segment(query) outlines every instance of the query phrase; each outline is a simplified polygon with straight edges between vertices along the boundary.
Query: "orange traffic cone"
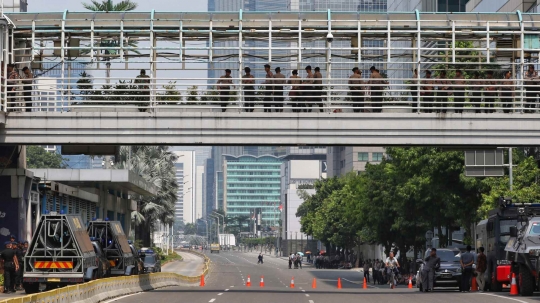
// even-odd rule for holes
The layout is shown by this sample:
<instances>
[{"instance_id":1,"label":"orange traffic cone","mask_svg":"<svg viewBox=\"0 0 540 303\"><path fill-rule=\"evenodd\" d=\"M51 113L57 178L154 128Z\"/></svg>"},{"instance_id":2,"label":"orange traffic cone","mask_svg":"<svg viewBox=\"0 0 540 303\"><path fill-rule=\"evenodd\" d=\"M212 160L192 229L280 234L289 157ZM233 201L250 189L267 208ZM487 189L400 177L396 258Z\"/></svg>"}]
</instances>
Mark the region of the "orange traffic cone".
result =
<instances>
[{"instance_id":1,"label":"orange traffic cone","mask_svg":"<svg viewBox=\"0 0 540 303\"><path fill-rule=\"evenodd\" d=\"M511 282L510 295L519 295L517 284L516 285L515 273L512 273L512 278Z\"/></svg>"},{"instance_id":2,"label":"orange traffic cone","mask_svg":"<svg viewBox=\"0 0 540 303\"><path fill-rule=\"evenodd\" d=\"M367 284L365 276L363 282L363 287L361 288L366 289L368 288L367 285Z\"/></svg>"},{"instance_id":3,"label":"orange traffic cone","mask_svg":"<svg viewBox=\"0 0 540 303\"><path fill-rule=\"evenodd\" d=\"M339 277L338 279L337 288L340 289L342 289L341 279Z\"/></svg>"},{"instance_id":4,"label":"orange traffic cone","mask_svg":"<svg viewBox=\"0 0 540 303\"><path fill-rule=\"evenodd\" d=\"M316 283L316 278L313 278L312 287L312 289L316 289L317 288Z\"/></svg>"},{"instance_id":5,"label":"orange traffic cone","mask_svg":"<svg viewBox=\"0 0 540 303\"><path fill-rule=\"evenodd\" d=\"M264 287L264 276L261 276L260 285L260 287Z\"/></svg>"},{"instance_id":6,"label":"orange traffic cone","mask_svg":"<svg viewBox=\"0 0 540 303\"><path fill-rule=\"evenodd\" d=\"M408 288L411 289L413 288L412 281L412 277L409 278Z\"/></svg>"},{"instance_id":7,"label":"orange traffic cone","mask_svg":"<svg viewBox=\"0 0 540 303\"><path fill-rule=\"evenodd\" d=\"M475 277L472 277L471 290L471 292L476 292L478 289L477 282Z\"/></svg>"},{"instance_id":8,"label":"orange traffic cone","mask_svg":"<svg viewBox=\"0 0 540 303\"><path fill-rule=\"evenodd\" d=\"M290 288L294 288L295 287L294 278L295 277L292 277L290 285Z\"/></svg>"},{"instance_id":9,"label":"orange traffic cone","mask_svg":"<svg viewBox=\"0 0 540 303\"><path fill-rule=\"evenodd\" d=\"M246 286L249 287L251 286L250 275L248 275L247 282L246 281Z\"/></svg>"},{"instance_id":10,"label":"orange traffic cone","mask_svg":"<svg viewBox=\"0 0 540 303\"><path fill-rule=\"evenodd\" d=\"M205 286L205 284L204 275L201 275L200 286L201 287Z\"/></svg>"}]
</instances>

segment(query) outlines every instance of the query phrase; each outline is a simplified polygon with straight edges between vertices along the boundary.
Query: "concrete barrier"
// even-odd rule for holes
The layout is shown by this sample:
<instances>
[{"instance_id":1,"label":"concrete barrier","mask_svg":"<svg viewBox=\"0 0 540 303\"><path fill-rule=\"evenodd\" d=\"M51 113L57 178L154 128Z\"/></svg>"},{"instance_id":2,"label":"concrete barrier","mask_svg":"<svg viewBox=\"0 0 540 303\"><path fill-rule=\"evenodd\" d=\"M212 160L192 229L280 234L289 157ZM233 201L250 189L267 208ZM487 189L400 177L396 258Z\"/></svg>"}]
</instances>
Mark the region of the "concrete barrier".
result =
<instances>
[{"instance_id":1,"label":"concrete barrier","mask_svg":"<svg viewBox=\"0 0 540 303\"><path fill-rule=\"evenodd\" d=\"M174 273L155 273L132 276L118 277L101 279L44 292L15 298L0 300L0 303L95 303L121 296L160 288L164 287L198 283L202 275L206 276L209 270L210 260L203 254L194 252L190 252L198 255L205 259L203 274L194 277L181 275Z\"/></svg>"}]
</instances>

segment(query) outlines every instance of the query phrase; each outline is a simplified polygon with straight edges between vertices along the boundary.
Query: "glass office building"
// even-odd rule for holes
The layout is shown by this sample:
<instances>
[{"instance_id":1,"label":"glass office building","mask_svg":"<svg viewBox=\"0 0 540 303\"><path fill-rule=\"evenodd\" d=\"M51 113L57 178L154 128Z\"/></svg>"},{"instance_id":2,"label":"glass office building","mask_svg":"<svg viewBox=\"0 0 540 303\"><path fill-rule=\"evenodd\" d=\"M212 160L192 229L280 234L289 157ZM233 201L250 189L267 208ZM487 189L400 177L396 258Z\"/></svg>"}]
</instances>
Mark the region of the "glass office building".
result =
<instances>
[{"instance_id":1,"label":"glass office building","mask_svg":"<svg viewBox=\"0 0 540 303\"><path fill-rule=\"evenodd\" d=\"M249 155L235 156L224 155L224 165L225 169L223 179L225 192L224 199L224 204L227 215L234 216L249 216L254 209L258 208L262 209L262 227L265 228L273 226L278 226L280 215L279 209L281 188L281 179L280 174L281 170L282 158L268 155L258 157Z\"/></svg>"}]
</instances>

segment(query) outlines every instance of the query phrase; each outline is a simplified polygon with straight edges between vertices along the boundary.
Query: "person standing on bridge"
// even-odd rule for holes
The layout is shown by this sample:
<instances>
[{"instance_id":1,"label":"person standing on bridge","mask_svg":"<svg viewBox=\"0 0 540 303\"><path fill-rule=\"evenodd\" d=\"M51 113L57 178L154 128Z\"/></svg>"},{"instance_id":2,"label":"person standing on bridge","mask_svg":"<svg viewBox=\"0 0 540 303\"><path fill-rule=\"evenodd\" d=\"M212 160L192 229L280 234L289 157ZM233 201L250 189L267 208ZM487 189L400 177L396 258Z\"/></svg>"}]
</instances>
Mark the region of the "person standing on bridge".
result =
<instances>
[{"instance_id":1,"label":"person standing on bridge","mask_svg":"<svg viewBox=\"0 0 540 303\"><path fill-rule=\"evenodd\" d=\"M526 90L526 101L525 108L529 108L524 112L529 113L533 112L537 105L537 96L539 92L539 80L538 73L539 72L535 71L534 65L530 64L528 70L524 74L525 83L524 83Z\"/></svg>"},{"instance_id":2,"label":"person standing on bridge","mask_svg":"<svg viewBox=\"0 0 540 303\"><path fill-rule=\"evenodd\" d=\"M32 103L33 75L31 71L28 67L24 67L22 70L24 74L24 80L22 80L24 87L23 86L24 91L23 93L25 102L26 112L31 112Z\"/></svg>"},{"instance_id":3,"label":"person standing on bridge","mask_svg":"<svg viewBox=\"0 0 540 303\"><path fill-rule=\"evenodd\" d=\"M265 84L265 88L264 107L264 112L271 112L271 108L273 101L273 78L274 78L273 74L270 69L272 67L268 64L265 64L264 67L266 73L265 77L266 79L264 83L262 84Z\"/></svg>"},{"instance_id":4,"label":"person standing on bridge","mask_svg":"<svg viewBox=\"0 0 540 303\"><path fill-rule=\"evenodd\" d=\"M7 67L8 76L7 77L7 85L8 83L7 92L7 101L9 105L11 102L11 107L14 107L17 100L16 99L17 85L20 85L20 76L18 72L17 72L14 64L8 64Z\"/></svg>"},{"instance_id":5,"label":"person standing on bridge","mask_svg":"<svg viewBox=\"0 0 540 303\"><path fill-rule=\"evenodd\" d=\"M318 104L320 112L323 112L323 86L322 79L323 77L319 67L315 67L315 72L313 76L314 78L314 82L313 80L314 86L314 99L313 97L314 102L313 106L314 108Z\"/></svg>"},{"instance_id":6,"label":"person standing on bridge","mask_svg":"<svg viewBox=\"0 0 540 303\"><path fill-rule=\"evenodd\" d=\"M383 93L385 88L385 83L387 86L388 82L381 76L379 69L373 69L369 82L371 86L370 88L371 92L371 105L373 108L373 112L382 112Z\"/></svg>"},{"instance_id":7,"label":"person standing on bridge","mask_svg":"<svg viewBox=\"0 0 540 303\"><path fill-rule=\"evenodd\" d=\"M135 99L138 99L140 107L145 107L149 106L150 96L150 78L146 73L144 69L141 69L139 74L136 78L134 82L136 84L138 84L138 90L137 94L141 97ZM141 108L138 110L141 112L145 112L147 108Z\"/></svg>"},{"instance_id":8,"label":"person standing on bridge","mask_svg":"<svg viewBox=\"0 0 540 303\"><path fill-rule=\"evenodd\" d=\"M242 81L244 93L244 100L245 112L253 112L254 110L254 101L255 87L254 89L255 81L254 77L251 73L251 69L249 67L245 67L244 69L245 73L242 78L243 78Z\"/></svg>"},{"instance_id":9,"label":"person standing on bridge","mask_svg":"<svg viewBox=\"0 0 540 303\"><path fill-rule=\"evenodd\" d=\"M273 80L275 85L274 90L274 99L276 110L274 111L279 112L283 112L284 102L284 86L287 82L285 75L281 74L281 70L279 66L275 68L274 80Z\"/></svg>"},{"instance_id":10,"label":"person standing on bridge","mask_svg":"<svg viewBox=\"0 0 540 303\"><path fill-rule=\"evenodd\" d=\"M230 98L230 93L232 82L231 72L230 68L225 70L225 75L221 76L219 80L217 82L218 86L217 87L219 91L221 105L222 109L222 113L226 111L227 104Z\"/></svg>"},{"instance_id":11,"label":"person standing on bridge","mask_svg":"<svg viewBox=\"0 0 540 303\"><path fill-rule=\"evenodd\" d=\"M510 71L506 71L504 75L504 80L502 81L501 92L501 101L504 113L508 113L512 112L512 110L514 94L515 87L514 86L514 82L512 79L512 72Z\"/></svg>"},{"instance_id":12,"label":"person standing on bridge","mask_svg":"<svg viewBox=\"0 0 540 303\"><path fill-rule=\"evenodd\" d=\"M471 102L476 109L475 112L480 114L481 110L480 109L482 101L482 81L480 81L480 73L476 70L473 74L473 78L471 78L475 81L471 81L471 84L470 88L472 92L471 91L471 96L470 98Z\"/></svg>"},{"instance_id":13,"label":"person standing on bridge","mask_svg":"<svg viewBox=\"0 0 540 303\"><path fill-rule=\"evenodd\" d=\"M446 108L447 106L448 100L452 93L450 86L450 82L447 78L446 71L445 72L444 70L439 72L439 74L437 82L438 87L437 98L437 102L436 107L440 108L444 108L442 110L437 108L436 112L439 113L445 113L447 112Z\"/></svg>"},{"instance_id":14,"label":"person standing on bridge","mask_svg":"<svg viewBox=\"0 0 540 303\"><path fill-rule=\"evenodd\" d=\"M363 110L359 108L364 106L364 100L363 95L364 83L362 79L362 73L357 66L352 69L353 73L349 78L348 82L351 98L353 108L353 112L363 112Z\"/></svg>"},{"instance_id":15,"label":"person standing on bridge","mask_svg":"<svg viewBox=\"0 0 540 303\"><path fill-rule=\"evenodd\" d=\"M426 113L430 113L432 112L431 107L433 106L434 98L434 89L435 81L431 78L432 74L431 70L426 70L425 73L425 78L422 82L423 86L422 87L421 95L423 96L422 100L424 108L425 107L427 108L423 110Z\"/></svg>"},{"instance_id":16,"label":"person standing on bridge","mask_svg":"<svg viewBox=\"0 0 540 303\"><path fill-rule=\"evenodd\" d=\"M289 100L292 102L293 112L301 112L300 107L304 107L303 103L299 103L299 99L301 94L301 89L300 85L302 82L301 77L298 76L298 71L293 69L292 74L292 75L288 81L288 84L291 85L291 89L289 93Z\"/></svg>"},{"instance_id":17,"label":"person standing on bridge","mask_svg":"<svg viewBox=\"0 0 540 303\"><path fill-rule=\"evenodd\" d=\"M312 100L314 100L314 92L313 90L314 76L312 72L312 68L309 64L305 69L307 74L306 78L303 81L304 86L303 87L304 92L303 93L305 106L310 108L308 109L304 109L304 112L311 112Z\"/></svg>"}]
</instances>

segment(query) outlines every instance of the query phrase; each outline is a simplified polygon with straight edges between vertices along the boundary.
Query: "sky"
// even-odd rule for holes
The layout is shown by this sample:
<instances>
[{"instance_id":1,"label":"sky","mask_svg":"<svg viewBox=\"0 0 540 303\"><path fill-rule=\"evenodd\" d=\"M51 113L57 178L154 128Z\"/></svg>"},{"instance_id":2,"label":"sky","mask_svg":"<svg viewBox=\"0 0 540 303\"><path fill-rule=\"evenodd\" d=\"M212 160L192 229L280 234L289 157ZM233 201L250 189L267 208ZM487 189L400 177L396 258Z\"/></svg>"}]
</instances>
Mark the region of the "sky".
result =
<instances>
[{"instance_id":1,"label":"sky","mask_svg":"<svg viewBox=\"0 0 540 303\"><path fill-rule=\"evenodd\" d=\"M157 11L191 11L202 12L207 11L207 0L199 0L195 1L189 0L154 0L150 1L146 0L135 0L134 2L138 3L137 11L150 11L154 9ZM43 11L51 11L51 9L62 11L66 9L73 11L83 11L82 2L90 2L90 0L85 0L81 1L77 0L28 0L28 11L36 12Z\"/></svg>"},{"instance_id":2,"label":"sky","mask_svg":"<svg viewBox=\"0 0 540 303\"><path fill-rule=\"evenodd\" d=\"M189 0L132 0L138 4L136 11L146 11L150 12L153 9L157 11L188 12L186 11L199 12L207 12L207 0L199 0L195 1ZM66 9L73 12L85 10L82 4L83 2L90 3L90 0L28 0L28 12L64 11ZM206 78L208 73L204 70L198 70L196 71L166 71L158 72L158 77L171 78L175 77L186 78L192 77L195 78ZM135 77L133 69L129 71L114 71L112 74L113 77L124 77L127 79ZM184 90L189 86L195 84L193 81L178 81L178 88ZM95 71L89 72L95 77L103 77L102 73ZM149 68L144 66L139 67L134 65L129 68ZM181 85L180 82L184 82L185 85ZM114 3L120 0L113 0ZM195 82L200 84L200 80Z\"/></svg>"}]
</instances>

